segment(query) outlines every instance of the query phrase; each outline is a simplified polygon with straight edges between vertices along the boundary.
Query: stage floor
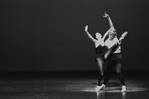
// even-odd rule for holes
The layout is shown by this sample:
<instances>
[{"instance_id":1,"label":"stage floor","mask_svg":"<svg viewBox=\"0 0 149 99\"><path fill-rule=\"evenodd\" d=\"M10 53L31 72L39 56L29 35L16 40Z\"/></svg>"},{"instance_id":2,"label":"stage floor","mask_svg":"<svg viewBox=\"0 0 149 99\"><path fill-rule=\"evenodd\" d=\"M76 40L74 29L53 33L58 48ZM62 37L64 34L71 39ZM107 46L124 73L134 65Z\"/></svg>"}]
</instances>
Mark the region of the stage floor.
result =
<instances>
[{"instance_id":1,"label":"stage floor","mask_svg":"<svg viewBox=\"0 0 149 99\"><path fill-rule=\"evenodd\" d=\"M113 74L111 78L106 87L106 89L98 92L95 91L95 89L97 81L98 73L96 72L56 72L52 73L44 72L39 72L33 73L35 72L25 73L1 73L0 84L0 99L149 99L149 80L147 75L149 74L148 72L142 72L138 71L136 72L130 71L132 72L124 72L125 80L127 88L127 92L120 92L121 88L119 80L115 73Z\"/></svg>"}]
</instances>

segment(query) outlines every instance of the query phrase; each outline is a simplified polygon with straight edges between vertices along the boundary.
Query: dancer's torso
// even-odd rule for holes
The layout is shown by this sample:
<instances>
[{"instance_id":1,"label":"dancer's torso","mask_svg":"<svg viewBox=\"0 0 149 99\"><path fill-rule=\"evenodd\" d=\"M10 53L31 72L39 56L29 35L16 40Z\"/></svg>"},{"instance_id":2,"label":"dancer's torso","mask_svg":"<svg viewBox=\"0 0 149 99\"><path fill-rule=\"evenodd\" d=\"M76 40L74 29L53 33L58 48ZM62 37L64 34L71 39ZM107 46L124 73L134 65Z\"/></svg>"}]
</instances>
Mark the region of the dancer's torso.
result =
<instances>
[{"instance_id":1,"label":"dancer's torso","mask_svg":"<svg viewBox=\"0 0 149 99\"><path fill-rule=\"evenodd\" d=\"M99 45L99 46L95 48L95 51L97 55L104 55L107 49L107 48L108 47L104 46Z\"/></svg>"},{"instance_id":2,"label":"dancer's torso","mask_svg":"<svg viewBox=\"0 0 149 99\"><path fill-rule=\"evenodd\" d=\"M115 38L112 40L107 39L105 42L105 46L109 49L117 43L118 43L118 39L116 38ZM119 47L116 49L117 50L112 53L120 53L121 51L121 46L117 46Z\"/></svg>"}]
</instances>

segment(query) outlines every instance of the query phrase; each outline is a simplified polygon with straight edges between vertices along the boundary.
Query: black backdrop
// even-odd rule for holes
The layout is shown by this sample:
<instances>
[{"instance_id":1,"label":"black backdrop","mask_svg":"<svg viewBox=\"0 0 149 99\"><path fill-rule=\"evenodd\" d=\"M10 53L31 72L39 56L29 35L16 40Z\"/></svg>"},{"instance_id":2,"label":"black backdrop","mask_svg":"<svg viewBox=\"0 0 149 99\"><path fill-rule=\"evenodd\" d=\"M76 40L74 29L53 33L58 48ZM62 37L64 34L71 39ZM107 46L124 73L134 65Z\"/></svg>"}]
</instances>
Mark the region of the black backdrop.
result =
<instances>
[{"instance_id":1,"label":"black backdrop","mask_svg":"<svg viewBox=\"0 0 149 99\"><path fill-rule=\"evenodd\" d=\"M148 59L149 53L148 54L149 32L148 34L149 23L148 19L149 17L148 0L0 0L0 59L0 71L55 71L86 70L97 70L98 68L94 60L94 43L89 39L84 31L85 24L89 25L89 31L92 35L97 31L101 33L102 35L109 29L109 25L107 19L103 18L104 11L106 11L111 17L119 37L123 32L128 31L129 33L124 40L122 44L123 64L123 69L128 70L138 70L142 69L145 70L149 69L148 63Z\"/></svg>"}]
</instances>

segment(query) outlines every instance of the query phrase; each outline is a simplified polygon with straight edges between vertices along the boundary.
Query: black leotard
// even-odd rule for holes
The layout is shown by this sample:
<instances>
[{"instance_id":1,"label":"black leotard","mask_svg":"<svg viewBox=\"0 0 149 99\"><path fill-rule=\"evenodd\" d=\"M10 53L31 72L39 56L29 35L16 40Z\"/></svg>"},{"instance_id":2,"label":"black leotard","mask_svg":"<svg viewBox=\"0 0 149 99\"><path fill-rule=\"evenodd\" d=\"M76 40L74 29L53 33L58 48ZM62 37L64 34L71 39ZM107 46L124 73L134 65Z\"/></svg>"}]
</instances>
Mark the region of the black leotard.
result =
<instances>
[{"instance_id":1,"label":"black leotard","mask_svg":"<svg viewBox=\"0 0 149 99\"><path fill-rule=\"evenodd\" d=\"M99 45L96 49L95 47L95 53L96 51L95 58L103 58L106 51L107 51L107 47L105 46L104 46Z\"/></svg>"}]
</instances>

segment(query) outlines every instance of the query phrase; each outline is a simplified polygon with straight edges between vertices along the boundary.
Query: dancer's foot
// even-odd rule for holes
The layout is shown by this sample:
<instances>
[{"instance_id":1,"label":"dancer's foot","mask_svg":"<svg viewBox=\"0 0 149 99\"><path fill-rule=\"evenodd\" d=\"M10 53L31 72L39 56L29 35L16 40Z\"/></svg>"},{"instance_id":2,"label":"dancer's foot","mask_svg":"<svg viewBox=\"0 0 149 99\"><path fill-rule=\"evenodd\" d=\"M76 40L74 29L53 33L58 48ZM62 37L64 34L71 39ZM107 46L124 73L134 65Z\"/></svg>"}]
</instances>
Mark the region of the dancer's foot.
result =
<instances>
[{"instance_id":1,"label":"dancer's foot","mask_svg":"<svg viewBox=\"0 0 149 99\"><path fill-rule=\"evenodd\" d=\"M101 86L97 86L96 89L97 92L101 90L104 90L105 89L105 85L103 83Z\"/></svg>"},{"instance_id":2,"label":"dancer's foot","mask_svg":"<svg viewBox=\"0 0 149 99\"><path fill-rule=\"evenodd\" d=\"M125 92L126 90L126 86L124 84L122 87L122 90L120 91Z\"/></svg>"}]
</instances>

